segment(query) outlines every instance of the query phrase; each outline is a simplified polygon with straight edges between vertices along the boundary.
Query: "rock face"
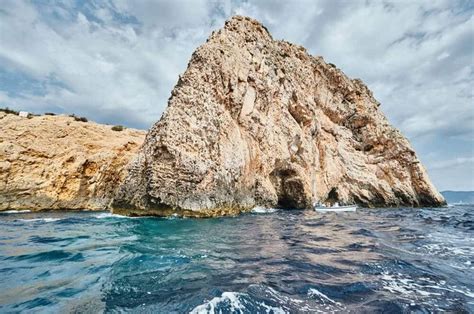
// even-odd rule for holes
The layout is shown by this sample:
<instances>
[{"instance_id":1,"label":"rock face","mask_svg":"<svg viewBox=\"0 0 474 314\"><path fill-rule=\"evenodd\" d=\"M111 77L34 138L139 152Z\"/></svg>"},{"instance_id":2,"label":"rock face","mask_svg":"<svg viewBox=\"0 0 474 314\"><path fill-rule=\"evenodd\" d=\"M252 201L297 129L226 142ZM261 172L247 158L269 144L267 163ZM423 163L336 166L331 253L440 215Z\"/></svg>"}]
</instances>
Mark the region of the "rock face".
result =
<instances>
[{"instance_id":1,"label":"rock face","mask_svg":"<svg viewBox=\"0 0 474 314\"><path fill-rule=\"evenodd\" d=\"M272 39L266 28L252 19L237 16L226 22L224 28L212 34L206 42L194 52L185 73L178 80L163 116L151 129L136 159L132 162L128 176L113 203L114 211L134 215L178 213L193 216L209 216L235 213L257 205L290 208L309 208L313 201L355 203L365 206L436 206L445 202L431 183L426 172L406 138L396 129L389 124L379 108L380 104L361 80L348 78L343 72L319 57L310 56L303 47Z\"/></svg>"},{"instance_id":2,"label":"rock face","mask_svg":"<svg viewBox=\"0 0 474 314\"><path fill-rule=\"evenodd\" d=\"M10 210L27 209L32 210L55 209L76 209L103 210L107 208L117 188L125 178L126 172L125 167L136 153L143 141L146 132L129 129L119 132L112 131L110 126L75 121L69 116L46 116L34 117L30 119L0 112L0 210Z\"/></svg>"}]
</instances>

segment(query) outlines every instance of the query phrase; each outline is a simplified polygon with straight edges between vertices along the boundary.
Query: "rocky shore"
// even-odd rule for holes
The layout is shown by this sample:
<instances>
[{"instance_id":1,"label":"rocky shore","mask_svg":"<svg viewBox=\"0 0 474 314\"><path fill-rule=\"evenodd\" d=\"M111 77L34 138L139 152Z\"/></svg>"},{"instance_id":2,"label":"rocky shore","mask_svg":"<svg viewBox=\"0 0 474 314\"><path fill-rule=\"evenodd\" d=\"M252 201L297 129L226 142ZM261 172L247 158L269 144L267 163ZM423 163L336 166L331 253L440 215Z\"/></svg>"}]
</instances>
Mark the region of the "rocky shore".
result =
<instances>
[{"instance_id":1,"label":"rocky shore","mask_svg":"<svg viewBox=\"0 0 474 314\"><path fill-rule=\"evenodd\" d=\"M82 121L76 117L43 115L28 118L0 112L0 211L9 210L44 210L67 209L103 210L107 209L118 187L126 177L126 166L136 154L145 137L145 131L126 129L119 131L113 131L111 126Z\"/></svg>"},{"instance_id":2,"label":"rocky shore","mask_svg":"<svg viewBox=\"0 0 474 314\"><path fill-rule=\"evenodd\" d=\"M206 42L194 52L185 73L179 77L164 115L150 130L137 156L128 167L128 174L112 204L114 212L133 215L152 215L219 216L248 210L255 206L291 208L309 208L314 201L352 203L370 207L393 206L438 206L444 204L444 200L433 185L407 139L389 123L380 109L381 105L361 80L349 78L333 64L327 63L322 58L309 55L303 47L273 39L265 27L258 22L246 17L237 16L226 22L223 28L213 33Z\"/></svg>"},{"instance_id":3,"label":"rocky shore","mask_svg":"<svg viewBox=\"0 0 474 314\"><path fill-rule=\"evenodd\" d=\"M356 204L367 207L408 206L439 206L446 203L432 183L407 139L387 121L372 93L361 80L348 78L341 70L321 57L309 55L303 47L274 39L263 25L249 18L237 16L226 22L223 28L213 33L206 42L194 52L185 73L179 77L164 115L148 132L87 122L85 118L49 115L24 117L0 111L0 210L39 210L72 209L98 210L111 209L118 214L167 216L174 215L201 217L234 215L255 207L310 208L313 202Z\"/></svg>"}]
</instances>

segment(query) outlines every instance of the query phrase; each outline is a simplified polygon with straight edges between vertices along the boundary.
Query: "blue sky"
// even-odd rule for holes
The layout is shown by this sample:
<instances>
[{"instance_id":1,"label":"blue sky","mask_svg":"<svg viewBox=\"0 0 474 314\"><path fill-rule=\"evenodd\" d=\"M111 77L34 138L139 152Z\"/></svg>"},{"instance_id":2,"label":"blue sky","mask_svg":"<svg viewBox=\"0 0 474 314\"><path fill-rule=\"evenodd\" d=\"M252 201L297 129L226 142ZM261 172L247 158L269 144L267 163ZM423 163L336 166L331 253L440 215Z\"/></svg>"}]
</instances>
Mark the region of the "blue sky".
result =
<instances>
[{"instance_id":1,"label":"blue sky","mask_svg":"<svg viewBox=\"0 0 474 314\"><path fill-rule=\"evenodd\" d=\"M162 1L141 0L129 1L36 1L2 0L0 8L0 105L40 113L49 111L80 114L101 123L122 124L132 127L147 128L160 117L180 73L184 72L192 52L216 29L222 27L225 20L236 13L261 20L276 39L283 39L305 46L311 54L323 56L327 62L334 63L352 78L361 78L373 91L388 119L408 137L427 168L432 179L439 189L474 190L474 106L472 89L474 85L474 1L443 0L439 1L297 1L178 0Z\"/></svg>"}]
</instances>

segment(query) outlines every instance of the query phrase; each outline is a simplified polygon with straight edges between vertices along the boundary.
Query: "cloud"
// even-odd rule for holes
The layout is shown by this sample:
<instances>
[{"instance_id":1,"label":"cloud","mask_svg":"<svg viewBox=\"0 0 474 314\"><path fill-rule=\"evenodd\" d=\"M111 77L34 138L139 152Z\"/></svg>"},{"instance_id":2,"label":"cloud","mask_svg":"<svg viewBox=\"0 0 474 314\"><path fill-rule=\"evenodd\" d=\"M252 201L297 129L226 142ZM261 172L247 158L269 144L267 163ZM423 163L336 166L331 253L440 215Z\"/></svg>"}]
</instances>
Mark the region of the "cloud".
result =
<instances>
[{"instance_id":1,"label":"cloud","mask_svg":"<svg viewBox=\"0 0 474 314\"><path fill-rule=\"evenodd\" d=\"M449 168L450 167L456 166L460 166L465 167L465 166L470 164L474 164L474 157L458 157L460 158L456 158L449 160L442 161L435 164L431 167L433 170Z\"/></svg>"},{"instance_id":2,"label":"cloud","mask_svg":"<svg viewBox=\"0 0 474 314\"><path fill-rule=\"evenodd\" d=\"M101 122L122 123L131 126L146 128L159 118L180 72L184 71L188 60L196 46L204 41L210 32L211 25L200 25L200 21L207 20L211 14L210 6L197 1L189 5L182 1L157 2L153 1L131 2L118 2L114 5L97 5L92 2L78 7L56 6L36 6L20 1L7 2L1 11L0 28L0 67L4 78L21 77L25 78L23 89L2 88L0 104L37 112L54 110L89 115L91 119Z\"/></svg>"},{"instance_id":3,"label":"cloud","mask_svg":"<svg viewBox=\"0 0 474 314\"><path fill-rule=\"evenodd\" d=\"M431 165L430 170L431 177L435 180L439 180L440 184L439 185L440 190L464 190L467 186L471 191L474 184L474 157L457 157L453 159L442 160Z\"/></svg>"},{"instance_id":4,"label":"cloud","mask_svg":"<svg viewBox=\"0 0 474 314\"><path fill-rule=\"evenodd\" d=\"M362 78L374 92L389 120L409 138L431 174L436 185L444 187L446 183L444 169L467 167L467 171L454 171L449 184L463 183L463 189L474 189L473 177L474 167L471 162L460 165L450 165L450 161L474 156L474 112L472 87L474 83L474 36L473 19L474 5L469 1L350 1L312 0L278 1L202 0L156 1L152 0L82 1L57 1L35 2L6 0L0 9L0 105L37 112L52 111L77 113L99 122L123 124L134 127L147 128L160 117L179 74L183 72L194 49L204 42L212 31L222 26L226 18L234 14L250 15L264 23L275 38L287 40L305 46L311 54L323 56L350 76Z\"/></svg>"}]
</instances>

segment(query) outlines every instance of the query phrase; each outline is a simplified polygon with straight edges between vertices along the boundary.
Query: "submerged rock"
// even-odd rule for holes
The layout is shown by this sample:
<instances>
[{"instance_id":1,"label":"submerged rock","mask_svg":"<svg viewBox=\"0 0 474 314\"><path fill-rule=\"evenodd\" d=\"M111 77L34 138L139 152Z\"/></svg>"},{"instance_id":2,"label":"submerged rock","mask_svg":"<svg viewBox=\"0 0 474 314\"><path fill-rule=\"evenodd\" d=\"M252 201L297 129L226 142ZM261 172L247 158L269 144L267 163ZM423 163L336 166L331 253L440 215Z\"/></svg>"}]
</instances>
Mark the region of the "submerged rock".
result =
<instances>
[{"instance_id":1,"label":"submerged rock","mask_svg":"<svg viewBox=\"0 0 474 314\"><path fill-rule=\"evenodd\" d=\"M152 127L136 159L131 163L128 176L113 203L114 211L134 215L164 215L175 212L193 216L212 216L248 210L256 206L292 208L309 208L314 201L338 201L342 203L355 203L365 206L437 206L445 202L431 183L426 172L406 138L396 129L390 125L379 108L380 104L361 80L348 78L343 72L321 58L309 55L303 47L273 39L264 26L249 18L237 16L226 22L225 27L213 33L207 41L194 52L184 75L180 76L162 118Z\"/></svg>"},{"instance_id":2,"label":"submerged rock","mask_svg":"<svg viewBox=\"0 0 474 314\"><path fill-rule=\"evenodd\" d=\"M26 209L30 210L73 209L102 210L107 209L118 187L126 176L126 166L141 146L146 132L131 129L115 132L108 126L89 122L85 123L66 116L35 116L30 119L0 112L0 211Z\"/></svg>"}]
</instances>

